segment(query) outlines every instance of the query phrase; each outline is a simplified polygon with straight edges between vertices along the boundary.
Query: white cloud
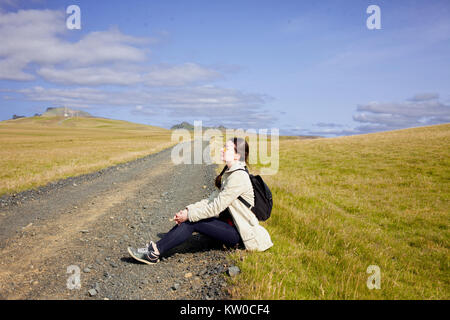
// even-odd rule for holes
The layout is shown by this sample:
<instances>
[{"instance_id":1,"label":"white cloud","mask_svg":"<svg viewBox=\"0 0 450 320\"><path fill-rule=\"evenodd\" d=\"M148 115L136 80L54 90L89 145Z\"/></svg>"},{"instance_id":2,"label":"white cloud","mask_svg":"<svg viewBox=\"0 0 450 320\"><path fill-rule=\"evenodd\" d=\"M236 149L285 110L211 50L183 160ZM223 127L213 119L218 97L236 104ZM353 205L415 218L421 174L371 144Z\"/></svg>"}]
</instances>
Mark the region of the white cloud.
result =
<instances>
[{"instance_id":1,"label":"white cloud","mask_svg":"<svg viewBox=\"0 0 450 320\"><path fill-rule=\"evenodd\" d=\"M186 63L176 66L157 66L151 71L145 75L145 83L151 86L182 86L197 82L214 80L223 77L220 73L216 71L202 67L194 63Z\"/></svg>"},{"instance_id":2,"label":"white cloud","mask_svg":"<svg viewBox=\"0 0 450 320\"><path fill-rule=\"evenodd\" d=\"M72 44L62 44L59 49L64 56L64 61L72 65L81 66L92 64L116 62L141 62L146 60L146 54L144 50L131 45L143 45L152 41L149 39L139 38L126 35L122 33L116 28L109 29L111 30L91 32L77 42Z\"/></svg>"},{"instance_id":3,"label":"white cloud","mask_svg":"<svg viewBox=\"0 0 450 320\"><path fill-rule=\"evenodd\" d=\"M241 127L267 128L275 122L276 116L260 109L262 105L272 99L265 95L245 93L238 90L207 85L182 88L173 88L169 90L138 89L127 89L115 91L98 88L79 87L75 88L46 88L39 86L26 89L14 90L0 90L9 93L13 92L21 94L28 100L42 102L56 106L64 106L76 108L102 108L106 107L131 108L132 114L145 116L154 115L162 115L176 119L188 117L195 117L226 125Z\"/></svg>"},{"instance_id":4,"label":"white cloud","mask_svg":"<svg viewBox=\"0 0 450 320\"><path fill-rule=\"evenodd\" d=\"M339 127L343 127L343 125L334 123L328 123L320 122L315 124L317 125L315 126L321 127L332 128Z\"/></svg>"},{"instance_id":5,"label":"white cloud","mask_svg":"<svg viewBox=\"0 0 450 320\"><path fill-rule=\"evenodd\" d=\"M143 62L146 58L146 50L135 46L149 43L155 40L134 37L123 34L116 27L106 31L91 32L76 42L70 42L61 38L69 32L65 27L65 16L63 11L43 10L19 10L18 12L0 13L0 38L2 42L0 49L0 65L4 68L0 68L0 79L17 80L30 80L34 78L33 74L23 71L27 66L33 63L42 66L40 72L45 75L57 65L76 67L90 66L94 64L128 62ZM58 70L60 74L66 69Z\"/></svg>"},{"instance_id":6,"label":"white cloud","mask_svg":"<svg viewBox=\"0 0 450 320\"><path fill-rule=\"evenodd\" d=\"M35 79L33 72L23 71L31 64L36 65L35 71L37 75L50 82L68 85L129 85L144 84L150 86L183 86L195 84L204 81L210 81L222 78L222 74L216 70L190 62L178 65L147 65L149 49L144 46L159 41L154 38L140 38L124 34L114 27L108 30L91 32L83 36L77 42L70 42L64 39L70 32L65 27L65 13L61 11L45 10L21 10L17 12L0 13L0 37L2 41L0 48L0 79L10 80L27 81Z\"/></svg>"},{"instance_id":7,"label":"white cloud","mask_svg":"<svg viewBox=\"0 0 450 320\"><path fill-rule=\"evenodd\" d=\"M131 85L142 84L153 87L187 86L204 81L211 81L223 77L220 73L214 70L206 68L194 63L186 63L174 66L170 65L157 65L149 67L120 63L122 64L111 64L99 67L95 66L83 67L78 68L44 67L40 68L36 72L45 79L55 83L71 85L94 85L94 86L107 84L118 85Z\"/></svg>"},{"instance_id":8,"label":"white cloud","mask_svg":"<svg viewBox=\"0 0 450 320\"><path fill-rule=\"evenodd\" d=\"M120 70L119 68L103 67L89 67L66 69L50 67L44 67L37 70L37 73L45 79L54 83L84 85L101 85L105 84L124 85L131 85L136 84L142 81L142 78L140 74L126 70Z\"/></svg>"},{"instance_id":9,"label":"white cloud","mask_svg":"<svg viewBox=\"0 0 450 320\"><path fill-rule=\"evenodd\" d=\"M321 126L317 124L313 125L313 127L319 127L316 129L309 129L298 127L291 129L287 128L288 133L293 132L296 134L307 135L328 136L333 135L337 136L359 134L363 133L354 128L347 126L339 124L333 123L329 123L328 126Z\"/></svg>"},{"instance_id":10,"label":"white cloud","mask_svg":"<svg viewBox=\"0 0 450 320\"><path fill-rule=\"evenodd\" d=\"M442 103L436 100L428 100L424 101L408 101L396 103L384 103L372 102L365 105L357 105L357 111L362 113L354 115L354 120L361 122L380 123L388 125L394 125L397 123L400 125L409 123L412 124L423 118L438 119L450 116L450 106Z\"/></svg>"},{"instance_id":11,"label":"white cloud","mask_svg":"<svg viewBox=\"0 0 450 320\"><path fill-rule=\"evenodd\" d=\"M33 74L25 73L22 69L29 63L18 57L10 59L0 59L0 79L7 80L26 81L33 80L34 78Z\"/></svg>"},{"instance_id":12,"label":"white cloud","mask_svg":"<svg viewBox=\"0 0 450 320\"><path fill-rule=\"evenodd\" d=\"M412 101L424 101L437 99L439 98L439 94L435 93L421 93L413 96L413 97L407 100Z\"/></svg>"},{"instance_id":13,"label":"white cloud","mask_svg":"<svg viewBox=\"0 0 450 320\"><path fill-rule=\"evenodd\" d=\"M2 8L17 8L22 6L25 4L36 4L43 3L46 1L44 0L1 0L0 3L0 12Z\"/></svg>"},{"instance_id":14,"label":"white cloud","mask_svg":"<svg viewBox=\"0 0 450 320\"><path fill-rule=\"evenodd\" d=\"M417 94L403 102L387 102L383 103L377 102L372 102L362 105L358 105L356 109L357 113L353 115L353 120L362 124L355 127L346 126L334 123L318 123L313 126L318 128L309 130L305 129L299 131L307 134L330 135L348 135L393 130L421 126L437 124L450 122L450 104L446 104L437 100L440 94L434 93L422 93Z\"/></svg>"},{"instance_id":15,"label":"white cloud","mask_svg":"<svg viewBox=\"0 0 450 320\"><path fill-rule=\"evenodd\" d=\"M33 101L39 101L72 107L81 107L90 108L110 106L125 107L135 107L135 112L143 111L152 108L156 110L163 110L173 117L180 116L205 116L217 119L225 118L236 119L246 123L256 120L260 122L266 120L271 121L273 117L260 111L260 106L272 98L265 95L244 93L238 90L213 86L201 86L171 89L162 91L149 89L133 90L128 89L116 91L85 87L73 88L44 88L39 85L28 89L12 90L1 90L3 91L20 93L27 99Z\"/></svg>"},{"instance_id":16,"label":"white cloud","mask_svg":"<svg viewBox=\"0 0 450 320\"><path fill-rule=\"evenodd\" d=\"M26 89L14 90L1 89L0 91L20 93L26 100L42 102L56 106L80 108L127 107L135 114L151 115L165 113L170 117L189 116L208 117L214 120L244 123L259 123L274 121L274 117L261 112L260 107L272 98L262 94L248 93L233 89L214 86L211 82L223 78L223 72L232 72L236 70L236 66L217 65L213 67L203 66L194 62L187 62L176 65L170 64L150 64L148 44L153 44L158 40L151 38L143 38L127 35L115 28L104 31L97 31L84 34L76 41L69 41L69 31L65 26L65 12L52 10L21 10L8 13L0 12L0 38L2 42L0 49L0 79L9 80L28 81L40 78L58 86L54 87L34 86ZM167 36L163 31L162 37Z\"/></svg>"}]
</instances>

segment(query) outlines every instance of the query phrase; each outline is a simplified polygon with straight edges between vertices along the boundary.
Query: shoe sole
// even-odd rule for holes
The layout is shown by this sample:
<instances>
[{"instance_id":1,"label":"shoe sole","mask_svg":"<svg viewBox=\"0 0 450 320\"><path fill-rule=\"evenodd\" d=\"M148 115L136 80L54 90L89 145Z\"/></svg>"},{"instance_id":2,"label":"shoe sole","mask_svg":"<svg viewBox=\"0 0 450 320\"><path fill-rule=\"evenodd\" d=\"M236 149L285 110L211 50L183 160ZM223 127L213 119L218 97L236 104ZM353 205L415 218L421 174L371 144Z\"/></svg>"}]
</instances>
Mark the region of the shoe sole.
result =
<instances>
[{"instance_id":1,"label":"shoe sole","mask_svg":"<svg viewBox=\"0 0 450 320\"><path fill-rule=\"evenodd\" d=\"M131 251L130 248L127 249L130 255L136 260L150 265L155 264L159 261L159 259L155 262L148 261L143 259L141 259L135 256L132 251Z\"/></svg>"}]
</instances>

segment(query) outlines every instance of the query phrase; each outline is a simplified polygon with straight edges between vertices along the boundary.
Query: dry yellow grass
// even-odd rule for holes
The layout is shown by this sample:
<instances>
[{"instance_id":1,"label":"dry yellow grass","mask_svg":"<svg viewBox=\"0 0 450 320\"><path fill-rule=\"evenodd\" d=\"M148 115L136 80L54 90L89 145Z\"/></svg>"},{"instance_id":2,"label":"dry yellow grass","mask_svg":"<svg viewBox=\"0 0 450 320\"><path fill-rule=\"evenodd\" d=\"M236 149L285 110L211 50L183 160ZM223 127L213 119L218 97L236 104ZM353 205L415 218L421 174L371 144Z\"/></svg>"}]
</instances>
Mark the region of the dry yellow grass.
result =
<instances>
[{"instance_id":1,"label":"dry yellow grass","mask_svg":"<svg viewBox=\"0 0 450 320\"><path fill-rule=\"evenodd\" d=\"M171 131L163 128L137 124L124 121L98 118L75 118L65 119L61 117L33 117L0 122L0 194L19 192L31 188L43 185L62 178L84 174L116 164L133 160L146 155L160 151L173 145L171 141Z\"/></svg>"},{"instance_id":2,"label":"dry yellow grass","mask_svg":"<svg viewBox=\"0 0 450 320\"><path fill-rule=\"evenodd\" d=\"M450 184L450 124L440 125L353 136L310 140L280 139L280 169L277 175L263 177L273 191L274 203L272 217L264 224L272 236L274 247L263 253L236 252L233 256L243 272L231 282L235 285L233 292L234 298L255 299L449 299L450 295L449 206ZM381 289L369 290L366 283L369 276L366 272L368 265L378 265L381 271Z\"/></svg>"}]
</instances>

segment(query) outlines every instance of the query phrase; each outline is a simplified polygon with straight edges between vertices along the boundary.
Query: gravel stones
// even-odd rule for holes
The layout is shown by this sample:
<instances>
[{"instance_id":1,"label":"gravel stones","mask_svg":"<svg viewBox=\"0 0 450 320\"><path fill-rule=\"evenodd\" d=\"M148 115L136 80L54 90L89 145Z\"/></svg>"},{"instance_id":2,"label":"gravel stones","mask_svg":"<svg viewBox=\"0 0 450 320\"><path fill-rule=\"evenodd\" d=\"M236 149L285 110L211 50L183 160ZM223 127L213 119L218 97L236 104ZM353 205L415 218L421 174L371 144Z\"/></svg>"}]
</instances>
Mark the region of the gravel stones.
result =
<instances>
[{"instance_id":1,"label":"gravel stones","mask_svg":"<svg viewBox=\"0 0 450 320\"><path fill-rule=\"evenodd\" d=\"M43 270L36 278L40 285L23 289L24 296L30 299L53 297L64 299L148 299L157 300L177 299L196 300L229 298L226 282L229 251L223 249L222 245L203 235L195 234L186 242L167 253L159 263L150 266L136 261L128 256L127 246L142 247L150 240L157 241L175 225L167 219L185 206L205 198L214 190L215 165L194 166L181 164L176 166L171 164L171 148L159 153L130 162L125 166L120 166L124 170L105 169L100 173L89 174L46 186L32 192L0 198L4 215L0 216L0 235L6 238L19 237L21 242L32 248L38 242L24 233L21 228L31 223L30 229L46 241L43 226L60 218L73 217L76 227L72 233L62 227L56 231L62 236L53 242L57 255L32 262L37 270ZM82 290L68 290L65 284L69 275L65 273L70 264L81 267L81 280ZM2 297L15 296L19 284L13 283L5 286ZM83 210L93 206L103 212L84 221ZM106 208L99 204L105 196L116 202ZM14 206L14 201L23 201L20 207ZM33 197L40 202L32 202ZM94 284L88 288L85 284ZM17 243L13 241L3 243Z\"/></svg>"},{"instance_id":2,"label":"gravel stones","mask_svg":"<svg viewBox=\"0 0 450 320\"><path fill-rule=\"evenodd\" d=\"M240 271L239 267L235 266L232 266L228 268L228 275L231 277L237 276L240 272Z\"/></svg>"},{"instance_id":3,"label":"gravel stones","mask_svg":"<svg viewBox=\"0 0 450 320\"><path fill-rule=\"evenodd\" d=\"M90 297L96 296L97 295L97 291L95 289L92 289L88 290L88 293Z\"/></svg>"},{"instance_id":4,"label":"gravel stones","mask_svg":"<svg viewBox=\"0 0 450 320\"><path fill-rule=\"evenodd\" d=\"M170 288L175 291L179 289L180 285L179 283L176 283Z\"/></svg>"}]
</instances>

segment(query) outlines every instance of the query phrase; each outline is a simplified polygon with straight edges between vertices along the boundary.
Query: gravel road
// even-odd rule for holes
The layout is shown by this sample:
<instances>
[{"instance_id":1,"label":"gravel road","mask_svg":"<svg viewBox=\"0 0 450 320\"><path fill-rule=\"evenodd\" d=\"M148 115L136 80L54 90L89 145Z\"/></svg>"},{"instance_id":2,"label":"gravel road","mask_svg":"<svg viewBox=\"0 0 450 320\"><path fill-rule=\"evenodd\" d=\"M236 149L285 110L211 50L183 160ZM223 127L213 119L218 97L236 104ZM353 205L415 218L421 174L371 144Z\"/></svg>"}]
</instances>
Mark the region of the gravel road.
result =
<instances>
[{"instance_id":1,"label":"gravel road","mask_svg":"<svg viewBox=\"0 0 450 320\"><path fill-rule=\"evenodd\" d=\"M142 264L131 259L127 251L128 246L140 247L150 240L158 241L175 223L169 221L173 214L187 205L207 197L214 188L215 165L200 164L190 165L171 163L171 148L137 160L107 168L97 172L55 182L39 188L0 198L0 299L228 299L227 271L230 265L227 259L228 251L219 243L203 235L195 234L184 244L171 250L157 265ZM69 286L77 276L72 270L79 270L80 289Z\"/></svg>"}]
</instances>

